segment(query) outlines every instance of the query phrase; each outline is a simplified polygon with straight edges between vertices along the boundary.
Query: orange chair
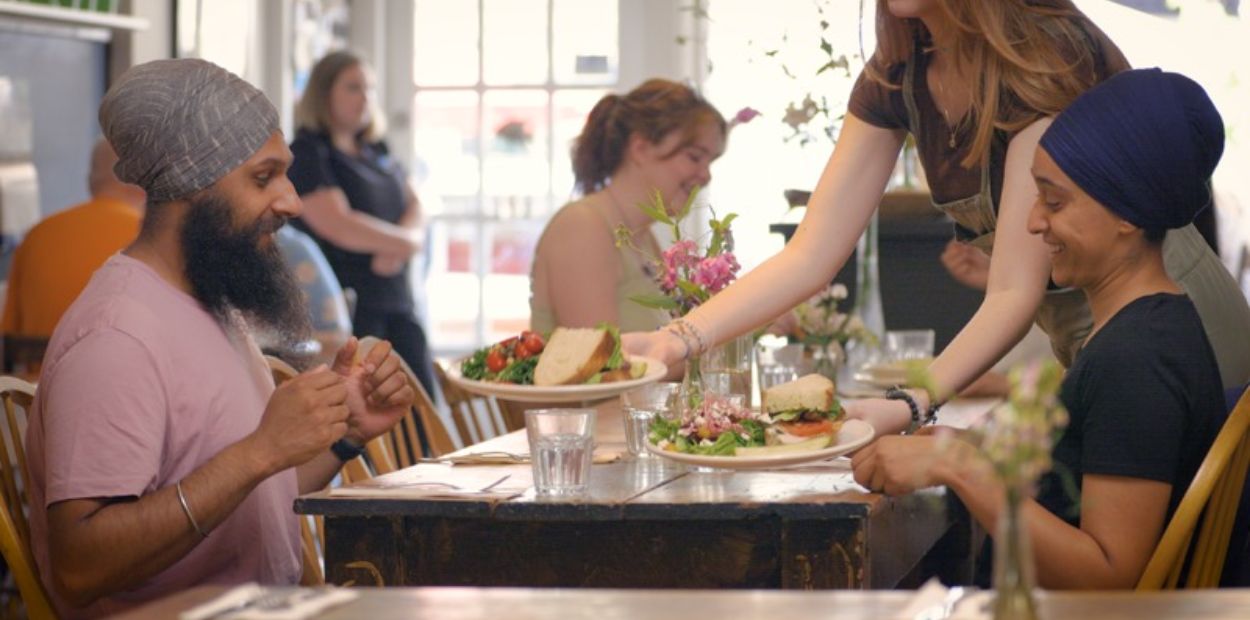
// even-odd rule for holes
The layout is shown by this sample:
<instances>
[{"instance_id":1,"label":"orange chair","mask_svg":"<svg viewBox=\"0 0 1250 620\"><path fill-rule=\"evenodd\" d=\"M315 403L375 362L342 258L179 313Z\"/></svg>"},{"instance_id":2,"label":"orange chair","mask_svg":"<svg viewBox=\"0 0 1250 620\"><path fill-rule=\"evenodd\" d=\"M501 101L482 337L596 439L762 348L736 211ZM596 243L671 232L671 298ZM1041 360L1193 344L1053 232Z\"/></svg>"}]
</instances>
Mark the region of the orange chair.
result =
<instances>
[{"instance_id":1,"label":"orange chair","mask_svg":"<svg viewBox=\"0 0 1250 620\"><path fill-rule=\"evenodd\" d=\"M26 493L29 483L24 446L24 419L19 420L18 408L22 410L23 419L34 400L35 386L16 377L4 376L0 378L0 400L3 404L6 421L0 441L0 494L4 498L0 510L0 551L13 574L29 617L35 619L56 618L47 594L34 568L30 547L30 534L25 512L27 502Z\"/></svg>"},{"instance_id":2,"label":"orange chair","mask_svg":"<svg viewBox=\"0 0 1250 620\"><path fill-rule=\"evenodd\" d=\"M1212 588L1218 586L1225 561L1232 529L1250 462L1250 390L1240 398L1226 421L1176 510L1137 585L1138 590L1175 589L1188 556L1189 566L1185 588ZM1201 516L1202 525L1195 543L1192 538Z\"/></svg>"}]
</instances>

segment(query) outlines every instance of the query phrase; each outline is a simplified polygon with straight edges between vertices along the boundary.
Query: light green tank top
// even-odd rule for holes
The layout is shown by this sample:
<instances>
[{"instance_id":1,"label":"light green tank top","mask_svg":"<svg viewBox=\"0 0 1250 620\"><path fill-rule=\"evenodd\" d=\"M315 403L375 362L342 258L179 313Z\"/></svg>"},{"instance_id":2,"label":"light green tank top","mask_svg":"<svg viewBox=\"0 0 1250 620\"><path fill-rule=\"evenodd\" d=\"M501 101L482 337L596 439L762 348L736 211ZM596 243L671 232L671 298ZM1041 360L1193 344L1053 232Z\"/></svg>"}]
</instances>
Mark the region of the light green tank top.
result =
<instances>
[{"instance_id":1,"label":"light green tank top","mask_svg":"<svg viewBox=\"0 0 1250 620\"><path fill-rule=\"evenodd\" d=\"M632 296L661 294L659 287L648 273L650 266L638 252L629 248L618 248L623 272L615 288L618 323L621 332L650 331L657 329L668 322L669 316L665 311L649 308L630 300ZM531 316L530 328L541 333L548 333L558 326L558 320L551 308L540 306L531 292L530 303ZM548 283L549 287L560 286L560 282L554 280ZM604 216L603 223L611 229L613 225ZM531 288L533 281L533 275L531 271ZM543 241L540 237L539 248Z\"/></svg>"}]
</instances>

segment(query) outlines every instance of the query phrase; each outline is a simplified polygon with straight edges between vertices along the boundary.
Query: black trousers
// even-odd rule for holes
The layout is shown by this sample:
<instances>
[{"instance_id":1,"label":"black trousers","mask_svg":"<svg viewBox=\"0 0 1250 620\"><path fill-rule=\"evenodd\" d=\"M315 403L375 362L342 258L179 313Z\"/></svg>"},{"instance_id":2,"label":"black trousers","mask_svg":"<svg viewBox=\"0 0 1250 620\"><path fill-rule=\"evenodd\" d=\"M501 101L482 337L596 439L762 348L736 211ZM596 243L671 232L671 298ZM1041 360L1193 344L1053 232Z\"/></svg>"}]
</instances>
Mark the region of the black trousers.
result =
<instances>
[{"instance_id":1,"label":"black trousers","mask_svg":"<svg viewBox=\"0 0 1250 620\"><path fill-rule=\"evenodd\" d=\"M358 307L353 322L353 332L358 337L371 336L390 341L395 351L411 368L419 381L436 404L439 399L439 392L434 377L432 358L425 333L413 312L380 312Z\"/></svg>"}]
</instances>

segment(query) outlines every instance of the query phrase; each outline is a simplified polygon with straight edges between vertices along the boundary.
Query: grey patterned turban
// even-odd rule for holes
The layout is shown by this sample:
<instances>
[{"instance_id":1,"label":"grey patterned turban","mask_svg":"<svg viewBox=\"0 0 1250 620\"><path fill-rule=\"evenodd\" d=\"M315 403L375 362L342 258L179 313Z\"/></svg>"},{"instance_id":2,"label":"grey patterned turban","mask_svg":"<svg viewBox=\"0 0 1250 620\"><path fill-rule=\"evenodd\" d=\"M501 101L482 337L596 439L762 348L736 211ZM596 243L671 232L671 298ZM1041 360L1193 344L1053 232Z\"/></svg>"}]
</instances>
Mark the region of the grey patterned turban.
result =
<instances>
[{"instance_id":1,"label":"grey patterned turban","mask_svg":"<svg viewBox=\"0 0 1250 620\"><path fill-rule=\"evenodd\" d=\"M252 156L279 128L278 113L262 92L237 76L207 61L196 59L157 60L136 66L125 72L104 97L99 110L99 121L105 136L120 157L114 171L121 180L138 185L144 189L152 203L168 202L188 196L213 184Z\"/></svg>"}]
</instances>

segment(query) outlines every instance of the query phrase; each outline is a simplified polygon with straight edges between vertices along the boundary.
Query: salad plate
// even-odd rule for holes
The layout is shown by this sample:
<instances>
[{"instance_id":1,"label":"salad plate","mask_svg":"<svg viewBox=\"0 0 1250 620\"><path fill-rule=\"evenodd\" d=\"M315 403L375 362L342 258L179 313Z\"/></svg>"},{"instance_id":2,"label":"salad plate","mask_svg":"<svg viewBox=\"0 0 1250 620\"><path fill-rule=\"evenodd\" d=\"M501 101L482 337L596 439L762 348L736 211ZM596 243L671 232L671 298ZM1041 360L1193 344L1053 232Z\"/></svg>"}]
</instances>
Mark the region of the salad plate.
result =
<instances>
[{"instance_id":1,"label":"salad plate","mask_svg":"<svg viewBox=\"0 0 1250 620\"><path fill-rule=\"evenodd\" d=\"M461 360L453 364L447 370L448 379L460 388L476 394L521 402L576 402L606 399L659 380L667 373L667 366L658 360L640 356L628 356L631 365L645 364L646 372L640 378L602 383L547 386L540 386L491 381L470 380L463 376Z\"/></svg>"},{"instance_id":2,"label":"salad plate","mask_svg":"<svg viewBox=\"0 0 1250 620\"><path fill-rule=\"evenodd\" d=\"M769 469L829 459L849 453L869 443L875 434L872 426L862 420L848 419L840 428L834 444L822 449L796 452L785 452L763 456L744 457L740 456L723 456L703 455L663 450L648 441L646 448L649 452L661 457L689 465L725 469Z\"/></svg>"}]
</instances>

